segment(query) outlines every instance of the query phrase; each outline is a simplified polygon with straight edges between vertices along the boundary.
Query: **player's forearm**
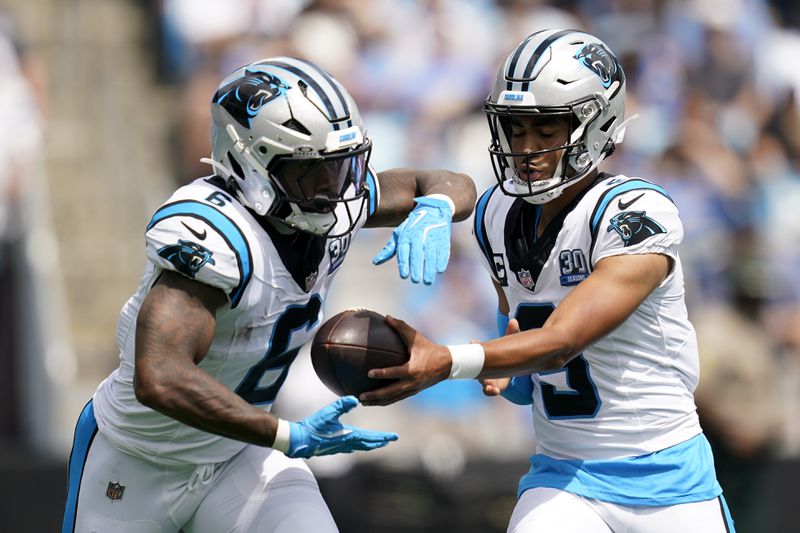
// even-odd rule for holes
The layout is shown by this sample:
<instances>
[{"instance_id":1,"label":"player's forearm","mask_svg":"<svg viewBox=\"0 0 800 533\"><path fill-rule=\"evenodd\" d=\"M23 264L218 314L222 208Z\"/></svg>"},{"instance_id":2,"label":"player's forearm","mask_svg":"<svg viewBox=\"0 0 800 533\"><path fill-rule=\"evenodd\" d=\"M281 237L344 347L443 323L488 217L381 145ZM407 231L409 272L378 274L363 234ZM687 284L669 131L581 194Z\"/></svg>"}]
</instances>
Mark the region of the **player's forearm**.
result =
<instances>
[{"instance_id":1,"label":"player's forearm","mask_svg":"<svg viewBox=\"0 0 800 533\"><path fill-rule=\"evenodd\" d=\"M574 339L558 328L542 328L494 339L480 344L484 347L485 356L483 368L479 376L481 378L495 378L529 374L541 371L557 370L562 368L574 357L580 352L583 347L575 343Z\"/></svg>"},{"instance_id":2,"label":"player's forearm","mask_svg":"<svg viewBox=\"0 0 800 533\"><path fill-rule=\"evenodd\" d=\"M166 271L147 296L138 315L136 334L136 359L134 381L134 390L137 398L142 404L193 427L212 433L254 444L268 446L274 442L277 420L270 414L249 404L197 365L209 350L216 324L214 312L225 298L221 291Z\"/></svg>"},{"instance_id":3,"label":"player's forearm","mask_svg":"<svg viewBox=\"0 0 800 533\"><path fill-rule=\"evenodd\" d=\"M475 186L469 176L445 170L423 170L404 168L397 168L379 173L378 178L381 190L380 201L375 214L367 222L366 227L394 227L401 223L415 207L414 198L434 194L445 194L452 200L455 206L454 221L466 219L472 212L476 198Z\"/></svg>"},{"instance_id":4,"label":"player's forearm","mask_svg":"<svg viewBox=\"0 0 800 533\"><path fill-rule=\"evenodd\" d=\"M524 374L539 371L560 369L587 346L606 336L622 324L663 280L668 273L669 263L666 256L654 254L607 257L598 262L593 273L576 287L558 306L549 317L542 328L528 331L482 343L486 352L481 377L499 377Z\"/></svg>"},{"instance_id":5,"label":"player's forearm","mask_svg":"<svg viewBox=\"0 0 800 533\"><path fill-rule=\"evenodd\" d=\"M263 446L271 446L274 441L277 425L277 418L265 411L249 404L214 378L196 366L182 368L179 363L170 368L160 367L158 371L158 377L148 378L146 384L136 382L135 387L137 398L141 403L174 419L201 430L237 440Z\"/></svg>"},{"instance_id":6,"label":"player's forearm","mask_svg":"<svg viewBox=\"0 0 800 533\"><path fill-rule=\"evenodd\" d=\"M476 190L473 182L467 175L439 169L440 170L419 171L416 178L418 196L425 196L433 194L444 194L452 200L455 206L454 221L460 221L466 219L472 212L476 199Z\"/></svg>"}]
</instances>

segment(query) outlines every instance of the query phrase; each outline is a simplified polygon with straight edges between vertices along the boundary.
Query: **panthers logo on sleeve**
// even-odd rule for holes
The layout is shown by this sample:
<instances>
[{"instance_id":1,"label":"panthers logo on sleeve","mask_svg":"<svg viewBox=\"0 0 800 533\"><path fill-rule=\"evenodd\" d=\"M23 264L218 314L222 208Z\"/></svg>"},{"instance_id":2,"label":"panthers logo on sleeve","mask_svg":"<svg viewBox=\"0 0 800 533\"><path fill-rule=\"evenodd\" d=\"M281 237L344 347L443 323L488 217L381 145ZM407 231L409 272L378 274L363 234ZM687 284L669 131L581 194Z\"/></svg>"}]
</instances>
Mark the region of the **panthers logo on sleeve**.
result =
<instances>
[{"instance_id":1,"label":"panthers logo on sleeve","mask_svg":"<svg viewBox=\"0 0 800 533\"><path fill-rule=\"evenodd\" d=\"M195 278L198 271L206 264L214 265L215 261L212 257L213 253L208 249L196 243L187 240L179 239L177 244L164 246L157 251L158 255L165 258L173 264L177 271L191 278Z\"/></svg>"},{"instance_id":2,"label":"panthers logo on sleeve","mask_svg":"<svg viewBox=\"0 0 800 533\"><path fill-rule=\"evenodd\" d=\"M616 214L610 221L607 231L609 232L613 230L617 232L624 242L625 247L637 244L656 234L662 233L666 233L666 229L653 219L647 216L645 211L627 211Z\"/></svg>"},{"instance_id":3,"label":"panthers logo on sleeve","mask_svg":"<svg viewBox=\"0 0 800 533\"><path fill-rule=\"evenodd\" d=\"M151 262L158 267L173 269L191 278L221 289L227 293L233 309L238 305L253 274L254 262L248 238L252 231L245 232L242 228L249 229L246 224L239 226L235 210L226 209L217 189L209 196L210 187L200 186L196 192L190 184L189 192L207 196L204 202L187 199L180 199L165 204L155 212L146 229L147 254Z\"/></svg>"}]
</instances>

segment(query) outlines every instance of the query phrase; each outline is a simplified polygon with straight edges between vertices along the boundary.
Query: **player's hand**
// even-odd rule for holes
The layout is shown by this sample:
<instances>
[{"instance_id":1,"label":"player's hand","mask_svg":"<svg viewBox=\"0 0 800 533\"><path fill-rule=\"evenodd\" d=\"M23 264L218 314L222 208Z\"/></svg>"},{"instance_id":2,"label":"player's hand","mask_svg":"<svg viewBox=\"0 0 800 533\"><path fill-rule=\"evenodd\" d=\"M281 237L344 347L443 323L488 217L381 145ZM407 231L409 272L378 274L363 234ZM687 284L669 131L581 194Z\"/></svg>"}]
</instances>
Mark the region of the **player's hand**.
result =
<instances>
[{"instance_id":1,"label":"player's hand","mask_svg":"<svg viewBox=\"0 0 800 533\"><path fill-rule=\"evenodd\" d=\"M352 409L358 404L358 400L353 396L345 396L328 405L309 417L299 422L290 423L290 445L286 455L293 458L299 457L304 458L380 448L398 439L397 434L364 430L355 427L343 425L339 422L339 417Z\"/></svg>"},{"instance_id":2,"label":"player's hand","mask_svg":"<svg viewBox=\"0 0 800 533\"><path fill-rule=\"evenodd\" d=\"M500 396L508 386L512 378L490 378L488 379L479 379L478 381L481 383L484 395L489 396Z\"/></svg>"},{"instance_id":3,"label":"player's hand","mask_svg":"<svg viewBox=\"0 0 800 533\"><path fill-rule=\"evenodd\" d=\"M411 281L418 284L421 280L428 285L433 283L437 272L443 274L448 263L450 254L451 227L453 211L449 203L445 200L425 196L415 198L416 206L402 224L393 230L392 234L384 248L373 259L373 264L379 265L387 261L396 254L400 278L407 279L410 273Z\"/></svg>"},{"instance_id":4,"label":"player's hand","mask_svg":"<svg viewBox=\"0 0 800 533\"><path fill-rule=\"evenodd\" d=\"M505 378L485 379L479 380L482 385L484 394L488 396L501 396L511 402L520 405L531 405L533 402L533 383L530 375L524 375L511 378ZM512 335L520 332L519 322L515 319L511 319L508 324L505 335Z\"/></svg>"},{"instance_id":5,"label":"player's hand","mask_svg":"<svg viewBox=\"0 0 800 533\"><path fill-rule=\"evenodd\" d=\"M531 405L533 402L533 383L531 374L512 377L503 389L499 394L508 401L518 405ZM485 387L484 392L486 395Z\"/></svg>"},{"instance_id":6,"label":"player's hand","mask_svg":"<svg viewBox=\"0 0 800 533\"><path fill-rule=\"evenodd\" d=\"M389 405L419 392L449 377L451 362L451 356L447 347L434 343L403 321L387 316L385 321L398 332L408 348L410 355L409 360L401 366L371 369L368 373L368 377L376 379L394 379L399 380L390 385L361 394L359 398L363 405Z\"/></svg>"},{"instance_id":7,"label":"player's hand","mask_svg":"<svg viewBox=\"0 0 800 533\"><path fill-rule=\"evenodd\" d=\"M529 405L533 403L533 382L530 375L516 376L512 378L502 378L480 379L479 380L483 389L483 393L487 396L501 396L510 402L519 405ZM506 335L512 335L519 332L519 323L516 318L512 318L506 327Z\"/></svg>"}]
</instances>

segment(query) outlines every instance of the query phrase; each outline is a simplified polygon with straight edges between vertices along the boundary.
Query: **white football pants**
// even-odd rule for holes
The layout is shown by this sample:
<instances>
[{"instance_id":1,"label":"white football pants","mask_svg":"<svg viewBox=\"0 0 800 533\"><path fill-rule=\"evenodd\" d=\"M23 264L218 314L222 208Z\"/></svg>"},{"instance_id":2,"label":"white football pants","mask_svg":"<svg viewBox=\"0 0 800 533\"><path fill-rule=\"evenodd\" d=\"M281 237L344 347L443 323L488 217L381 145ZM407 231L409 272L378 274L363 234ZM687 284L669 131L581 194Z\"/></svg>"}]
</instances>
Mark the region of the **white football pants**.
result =
<instances>
[{"instance_id":1,"label":"white football pants","mask_svg":"<svg viewBox=\"0 0 800 533\"><path fill-rule=\"evenodd\" d=\"M77 487L78 493L69 497L62 533L175 533L181 530L185 533L218 533L226 531L241 533L334 533L338 530L311 472L302 460L289 458L268 448L249 445L227 462L195 467L171 467L155 464L123 453L114 447L98 432L91 441L81 472L70 472L70 477L81 476L79 485L70 483L70 491Z\"/></svg>"},{"instance_id":2,"label":"white football pants","mask_svg":"<svg viewBox=\"0 0 800 533\"><path fill-rule=\"evenodd\" d=\"M511 517L507 532L512 533L685 533L693 532L714 533L734 533L733 524L722 497L705 501L661 507L647 507L619 505L586 498L561 490L549 488L534 488L525 491L517 503Z\"/></svg>"}]
</instances>

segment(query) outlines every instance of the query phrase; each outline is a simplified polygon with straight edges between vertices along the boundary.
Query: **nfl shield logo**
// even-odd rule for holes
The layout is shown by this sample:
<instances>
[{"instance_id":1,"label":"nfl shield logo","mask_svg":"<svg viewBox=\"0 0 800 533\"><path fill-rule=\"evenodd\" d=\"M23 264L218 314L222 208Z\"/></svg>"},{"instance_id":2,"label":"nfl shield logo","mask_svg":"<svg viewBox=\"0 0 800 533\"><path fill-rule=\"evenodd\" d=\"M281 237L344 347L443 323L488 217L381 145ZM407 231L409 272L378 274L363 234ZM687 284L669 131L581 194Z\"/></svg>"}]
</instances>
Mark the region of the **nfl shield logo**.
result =
<instances>
[{"instance_id":1,"label":"nfl shield logo","mask_svg":"<svg viewBox=\"0 0 800 533\"><path fill-rule=\"evenodd\" d=\"M534 289L535 283L532 277L530 272L526 269L522 269L522 270L518 272L518 277L519 281L522 285L528 289Z\"/></svg>"},{"instance_id":2,"label":"nfl shield logo","mask_svg":"<svg viewBox=\"0 0 800 533\"><path fill-rule=\"evenodd\" d=\"M126 487L116 482L109 482L106 491L106 495L110 500L114 501L118 501L122 499Z\"/></svg>"},{"instance_id":3,"label":"nfl shield logo","mask_svg":"<svg viewBox=\"0 0 800 533\"><path fill-rule=\"evenodd\" d=\"M309 292L314 286L317 280L318 274L319 273L315 271L305 278L305 292Z\"/></svg>"}]
</instances>

